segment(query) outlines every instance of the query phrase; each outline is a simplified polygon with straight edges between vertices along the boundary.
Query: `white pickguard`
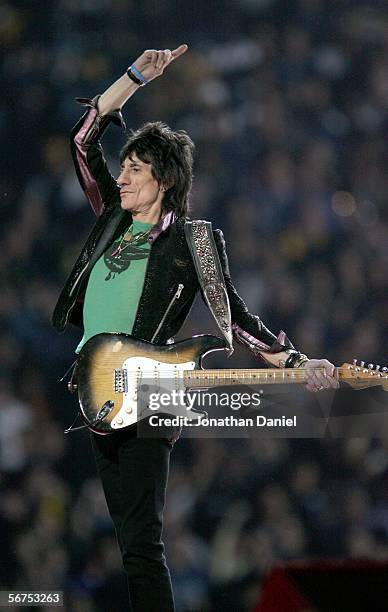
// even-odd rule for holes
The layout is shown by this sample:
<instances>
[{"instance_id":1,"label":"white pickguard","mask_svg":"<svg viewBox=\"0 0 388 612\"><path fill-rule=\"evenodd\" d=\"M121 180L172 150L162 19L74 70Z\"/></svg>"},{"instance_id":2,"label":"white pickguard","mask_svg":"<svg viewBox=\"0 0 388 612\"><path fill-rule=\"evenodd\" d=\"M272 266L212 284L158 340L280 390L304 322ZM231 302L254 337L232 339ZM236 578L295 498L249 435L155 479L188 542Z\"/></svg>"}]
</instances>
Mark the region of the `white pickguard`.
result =
<instances>
[{"instance_id":1,"label":"white pickguard","mask_svg":"<svg viewBox=\"0 0 388 612\"><path fill-rule=\"evenodd\" d=\"M188 362L180 364L163 363L146 357L131 357L124 361L122 365L122 370L126 371L128 391L123 393L123 405L111 422L112 429L120 429L134 424L142 418L142 413L150 414L147 406L138 406L139 387L143 384L152 385L152 392L161 393L170 393L175 389L177 392L184 391L183 370L191 370L195 368L195 362ZM163 406L163 408L150 412L156 414L161 412L170 414L174 416L178 414L176 406ZM185 408L184 413L188 418L198 420L203 415ZM179 409L179 414L182 414L182 409Z\"/></svg>"}]
</instances>

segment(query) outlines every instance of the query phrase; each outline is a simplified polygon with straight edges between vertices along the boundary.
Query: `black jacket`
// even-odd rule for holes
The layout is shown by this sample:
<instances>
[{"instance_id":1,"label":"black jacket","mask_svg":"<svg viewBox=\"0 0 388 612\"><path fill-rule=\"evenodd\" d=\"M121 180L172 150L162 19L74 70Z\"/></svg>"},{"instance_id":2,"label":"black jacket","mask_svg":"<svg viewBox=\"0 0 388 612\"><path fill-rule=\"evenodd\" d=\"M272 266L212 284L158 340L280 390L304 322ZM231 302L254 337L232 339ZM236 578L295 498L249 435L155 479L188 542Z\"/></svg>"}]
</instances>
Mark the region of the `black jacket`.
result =
<instances>
[{"instance_id":1,"label":"black jacket","mask_svg":"<svg viewBox=\"0 0 388 612\"><path fill-rule=\"evenodd\" d=\"M97 217L96 222L62 290L53 314L53 324L58 332L63 332L68 322L83 328L83 302L90 271L97 260L107 248L131 222L131 214L120 207L119 187L108 169L99 140L108 125L113 122L119 125L124 125L120 111L116 111L104 117L98 115L97 106L98 97L93 100L77 99L88 109L71 132L71 148L76 171L81 185ZM176 217L171 211L153 228L149 236L151 248L144 284L132 332L135 337L150 341L179 285L184 285L180 298L175 301L154 342L162 344L178 332L189 312L196 294L200 287L184 233L184 219ZM276 352L293 347L282 331L276 338L255 315L251 314L237 293L231 281L223 236L221 230L215 230L214 235L222 267L230 303L234 338L249 348L255 355L264 350Z\"/></svg>"}]
</instances>

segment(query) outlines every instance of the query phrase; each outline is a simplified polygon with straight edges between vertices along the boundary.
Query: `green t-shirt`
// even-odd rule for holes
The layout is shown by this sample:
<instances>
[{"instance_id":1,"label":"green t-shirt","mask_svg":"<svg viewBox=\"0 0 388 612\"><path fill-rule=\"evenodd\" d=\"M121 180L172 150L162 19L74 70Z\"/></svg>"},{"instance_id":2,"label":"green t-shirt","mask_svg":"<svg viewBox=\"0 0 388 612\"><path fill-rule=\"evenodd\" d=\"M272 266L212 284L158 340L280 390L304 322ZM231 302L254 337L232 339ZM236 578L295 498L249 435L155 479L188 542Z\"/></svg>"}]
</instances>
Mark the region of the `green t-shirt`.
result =
<instances>
[{"instance_id":1,"label":"green t-shirt","mask_svg":"<svg viewBox=\"0 0 388 612\"><path fill-rule=\"evenodd\" d=\"M84 330L83 338L75 350L77 354L83 346L93 335L106 332L114 332L131 333L144 283L145 275L151 246L148 240L148 234L132 242L123 239L127 229L104 253L96 262L91 272L86 291L83 310ZM137 221L133 221L131 228L132 237L152 229L152 224Z\"/></svg>"}]
</instances>

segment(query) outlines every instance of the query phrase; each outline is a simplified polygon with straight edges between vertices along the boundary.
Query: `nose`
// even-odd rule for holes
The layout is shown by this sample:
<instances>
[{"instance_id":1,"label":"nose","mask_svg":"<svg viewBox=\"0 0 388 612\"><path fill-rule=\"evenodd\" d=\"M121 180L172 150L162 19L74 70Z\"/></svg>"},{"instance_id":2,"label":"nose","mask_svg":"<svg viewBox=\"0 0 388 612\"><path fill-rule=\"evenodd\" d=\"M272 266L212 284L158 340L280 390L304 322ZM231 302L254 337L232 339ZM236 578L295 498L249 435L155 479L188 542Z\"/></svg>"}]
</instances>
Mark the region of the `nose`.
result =
<instances>
[{"instance_id":1,"label":"nose","mask_svg":"<svg viewBox=\"0 0 388 612\"><path fill-rule=\"evenodd\" d=\"M121 188L125 185L129 185L130 183L130 172L126 173L124 168L120 173L117 179L117 185Z\"/></svg>"}]
</instances>

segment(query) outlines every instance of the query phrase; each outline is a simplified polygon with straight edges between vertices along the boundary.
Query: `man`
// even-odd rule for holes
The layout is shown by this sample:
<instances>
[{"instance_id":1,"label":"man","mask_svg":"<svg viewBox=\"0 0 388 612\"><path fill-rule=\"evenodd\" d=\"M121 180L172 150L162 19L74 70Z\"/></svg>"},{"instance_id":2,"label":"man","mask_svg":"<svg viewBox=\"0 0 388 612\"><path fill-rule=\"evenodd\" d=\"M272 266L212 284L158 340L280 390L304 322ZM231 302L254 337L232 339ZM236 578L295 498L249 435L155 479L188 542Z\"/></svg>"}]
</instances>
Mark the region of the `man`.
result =
<instances>
[{"instance_id":1,"label":"man","mask_svg":"<svg viewBox=\"0 0 388 612\"><path fill-rule=\"evenodd\" d=\"M200 286L186 240L184 229L192 178L193 143L185 132L175 132L160 122L147 124L132 134L121 152L121 172L116 181L109 173L99 141L109 122L123 125L120 108L140 87L162 75L167 66L186 52L188 45L182 45L173 51L146 50L106 92L93 100L79 99L88 109L72 131L72 154L80 183L98 219L71 273L58 301L52 320L58 331L63 331L68 321L83 328L84 335L76 351L93 335L104 332L121 331L150 342L157 331L154 343L163 344L180 330ZM161 538L163 512L171 442L161 439L140 439L129 429L106 436L91 434L97 465L120 547L127 576L132 609L137 612L171 612L174 608L172 591ZM307 386L311 391L337 386L333 365L326 360L309 360L294 349L283 332L276 338L255 315L250 314L235 290L230 278L222 233L218 230L214 234L230 302L234 338L274 367L297 367L303 364L310 372ZM184 286L181 295L159 326L180 283Z\"/></svg>"}]
</instances>

